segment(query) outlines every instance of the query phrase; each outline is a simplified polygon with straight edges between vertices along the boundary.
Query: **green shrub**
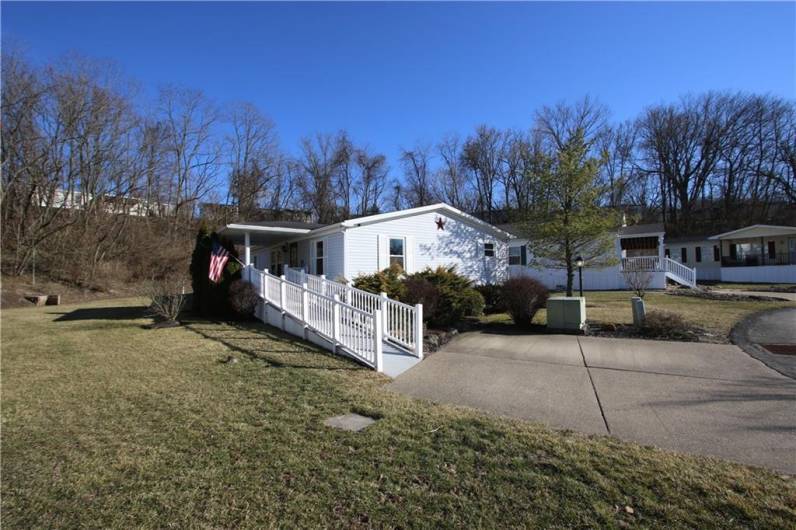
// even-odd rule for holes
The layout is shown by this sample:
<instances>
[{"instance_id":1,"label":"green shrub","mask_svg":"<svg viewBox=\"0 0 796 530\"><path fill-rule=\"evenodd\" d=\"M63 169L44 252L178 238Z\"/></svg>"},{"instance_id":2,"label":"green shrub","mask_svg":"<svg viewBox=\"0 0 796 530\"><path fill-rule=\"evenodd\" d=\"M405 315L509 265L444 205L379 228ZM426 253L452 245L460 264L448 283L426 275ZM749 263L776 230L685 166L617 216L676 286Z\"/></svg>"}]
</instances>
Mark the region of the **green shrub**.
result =
<instances>
[{"instance_id":1,"label":"green shrub","mask_svg":"<svg viewBox=\"0 0 796 530\"><path fill-rule=\"evenodd\" d=\"M480 292L484 299L484 313L488 314L501 313L506 312L506 307L502 293L502 285L496 284L485 284L474 287Z\"/></svg>"},{"instance_id":2,"label":"green shrub","mask_svg":"<svg viewBox=\"0 0 796 530\"><path fill-rule=\"evenodd\" d=\"M545 306L547 300L549 295L548 289L540 282L531 278L525 277L508 279L502 286L502 296L508 312L516 326L526 327L530 326L534 317L538 310Z\"/></svg>"},{"instance_id":3,"label":"green shrub","mask_svg":"<svg viewBox=\"0 0 796 530\"><path fill-rule=\"evenodd\" d=\"M384 292L391 298L401 300L403 300L405 295L404 276L403 270L399 265L394 265L389 268L369 275L361 275L354 279L353 286L359 289L376 294Z\"/></svg>"},{"instance_id":4,"label":"green shrub","mask_svg":"<svg viewBox=\"0 0 796 530\"><path fill-rule=\"evenodd\" d=\"M404 297L400 300L410 305L423 304L424 321L428 322L431 316L437 314L437 309L439 305L441 296L440 291L437 287L427 280L419 277L409 277L404 282L405 290Z\"/></svg>"},{"instance_id":5,"label":"green shrub","mask_svg":"<svg viewBox=\"0 0 796 530\"><path fill-rule=\"evenodd\" d=\"M435 302L432 307L427 307L424 303L424 319L432 326L445 326L461 321L464 317L481 315L484 307L484 298L473 286L472 281L456 272L455 266L447 267L427 268L422 271L407 276L405 283L413 286L413 292L424 292L426 297L431 297L432 290L428 285L436 289ZM406 294L402 300L408 303L419 303L412 301ZM412 294L416 298L418 294Z\"/></svg>"},{"instance_id":6,"label":"green shrub","mask_svg":"<svg viewBox=\"0 0 796 530\"><path fill-rule=\"evenodd\" d=\"M220 282L216 284L209 280L209 267L213 241L215 240L237 258L238 254L233 244L229 239L220 237L215 233L209 233L205 226L201 226L197 235L196 242L190 265L190 270L193 293L193 299L192 310L203 316L222 317L230 317L233 313L229 301L229 290L232 283L241 277L241 266L235 259L230 258L222 274Z\"/></svg>"}]
</instances>

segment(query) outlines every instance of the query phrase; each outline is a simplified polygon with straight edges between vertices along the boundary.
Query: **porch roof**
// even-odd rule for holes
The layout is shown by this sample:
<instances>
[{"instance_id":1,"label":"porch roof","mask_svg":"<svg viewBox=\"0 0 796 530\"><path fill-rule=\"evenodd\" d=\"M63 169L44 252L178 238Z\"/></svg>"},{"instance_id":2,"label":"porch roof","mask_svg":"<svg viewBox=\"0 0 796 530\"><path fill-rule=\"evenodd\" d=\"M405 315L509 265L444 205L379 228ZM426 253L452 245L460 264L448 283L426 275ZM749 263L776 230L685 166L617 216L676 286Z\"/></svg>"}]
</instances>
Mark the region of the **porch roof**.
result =
<instances>
[{"instance_id":1,"label":"porch roof","mask_svg":"<svg viewBox=\"0 0 796 530\"><path fill-rule=\"evenodd\" d=\"M650 224L640 224L620 227L617 232L617 236L621 238L656 236L664 234L665 230L663 223L654 223Z\"/></svg>"},{"instance_id":2,"label":"porch roof","mask_svg":"<svg viewBox=\"0 0 796 530\"><path fill-rule=\"evenodd\" d=\"M229 238L236 244L245 244L245 234L249 233L251 245L266 246L279 243L285 240L301 236L324 226L320 224L289 221L270 221L266 222L250 222L230 224L219 230L219 233Z\"/></svg>"},{"instance_id":3,"label":"porch roof","mask_svg":"<svg viewBox=\"0 0 796 530\"><path fill-rule=\"evenodd\" d=\"M796 236L796 227L792 226L784 226L757 224L709 237L710 240L729 239L745 239L765 237L786 236Z\"/></svg>"}]
</instances>

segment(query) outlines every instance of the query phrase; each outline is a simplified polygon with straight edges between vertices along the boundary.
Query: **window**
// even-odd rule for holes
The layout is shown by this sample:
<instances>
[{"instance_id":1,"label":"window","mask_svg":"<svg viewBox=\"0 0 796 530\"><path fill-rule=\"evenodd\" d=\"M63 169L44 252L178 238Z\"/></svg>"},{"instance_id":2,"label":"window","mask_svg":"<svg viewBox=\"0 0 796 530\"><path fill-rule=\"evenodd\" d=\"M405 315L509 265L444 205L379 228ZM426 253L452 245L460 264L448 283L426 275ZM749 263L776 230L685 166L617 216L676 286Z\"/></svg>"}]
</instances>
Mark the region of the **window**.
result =
<instances>
[{"instance_id":1,"label":"window","mask_svg":"<svg viewBox=\"0 0 796 530\"><path fill-rule=\"evenodd\" d=\"M702 255L701 246L697 246L696 248L695 246L695 260L697 263L701 262L702 258Z\"/></svg>"},{"instance_id":2,"label":"window","mask_svg":"<svg viewBox=\"0 0 796 530\"><path fill-rule=\"evenodd\" d=\"M320 275L325 273L325 254L324 241L320 240L315 242L315 274Z\"/></svg>"},{"instance_id":3,"label":"window","mask_svg":"<svg viewBox=\"0 0 796 530\"><path fill-rule=\"evenodd\" d=\"M665 251L665 256L666 258L670 258L670 249L666 248Z\"/></svg>"},{"instance_id":4,"label":"window","mask_svg":"<svg viewBox=\"0 0 796 530\"><path fill-rule=\"evenodd\" d=\"M720 248L718 245L714 245L713 248L713 261L716 262L720 261Z\"/></svg>"},{"instance_id":5,"label":"window","mask_svg":"<svg viewBox=\"0 0 796 530\"><path fill-rule=\"evenodd\" d=\"M509 246L509 265L522 265L521 255L522 253L522 247L518 246Z\"/></svg>"},{"instance_id":6,"label":"window","mask_svg":"<svg viewBox=\"0 0 796 530\"><path fill-rule=\"evenodd\" d=\"M389 243L389 260L390 266L397 264L403 269L405 266L405 259L404 238L390 238Z\"/></svg>"},{"instance_id":7,"label":"window","mask_svg":"<svg viewBox=\"0 0 796 530\"><path fill-rule=\"evenodd\" d=\"M775 241L768 241L767 246L768 244L768 258L771 259L775 259L776 257L776 250Z\"/></svg>"},{"instance_id":8,"label":"window","mask_svg":"<svg viewBox=\"0 0 796 530\"><path fill-rule=\"evenodd\" d=\"M681 248L681 263L685 264L686 262L687 264L687 249L688 248L685 247Z\"/></svg>"},{"instance_id":9,"label":"window","mask_svg":"<svg viewBox=\"0 0 796 530\"><path fill-rule=\"evenodd\" d=\"M495 256L495 252L494 243L484 243L484 256L487 257L493 257Z\"/></svg>"},{"instance_id":10,"label":"window","mask_svg":"<svg viewBox=\"0 0 796 530\"><path fill-rule=\"evenodd\" d=\"M259 256L256 255L252 256L252 264L255 269L259 269L258 264L258 257Z\"/></svg>"}]
</instances>

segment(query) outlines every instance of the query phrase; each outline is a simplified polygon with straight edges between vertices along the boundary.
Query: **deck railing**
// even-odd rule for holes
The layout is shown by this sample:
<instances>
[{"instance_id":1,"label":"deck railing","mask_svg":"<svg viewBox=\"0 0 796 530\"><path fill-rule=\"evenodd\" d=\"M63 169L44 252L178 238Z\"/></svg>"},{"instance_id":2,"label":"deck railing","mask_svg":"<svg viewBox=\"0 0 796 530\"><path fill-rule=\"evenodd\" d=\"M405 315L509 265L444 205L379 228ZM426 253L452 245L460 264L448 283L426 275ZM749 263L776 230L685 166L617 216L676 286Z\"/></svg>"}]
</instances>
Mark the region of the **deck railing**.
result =
<instances>
[{"instance_id":1,"label":"deck railing","mask_svg":"<svg viewBox=\"0 0 796 530\"><path fill-rule=\"evenodd\" d=\"M623 271L661 271L659 256L641 256L639 257L622 258L621 263Z\"/></svg>"},{"instance_id":2,"label":"deck railing","mask_svg":"<svg viewBox=\"0 0 796 530\"><path fill-rule=\"evenodd\" d=\"M667 257L663 258L662 264L658 256L638 256L640 257L621 258L621 267L623 272L664 272L670 277L691 287L696 287L696 269L689 267Z\"/></svg>"},{"instance_id":3,"label":"deck railing","mask_svg":"<svg viewBox=\"0 0 796 530\"><path fill-rule=\"evenodd\" d=\"M423 329L422 325L423 313L422 304L410 305L391 299L384 292L379 295L355 288L345 283L328 280L322 275L318 276L306 273L303 269L287 268L286 273L287 281L306 283L309 289L322 295L332 297L336 295L345 303L368 313L378 313L382 315L384 337L388 340L404 348L419 358L423 358Z\"/></svg>"},{"instance_id":4,"label":"deck railing","mask_svg":"<svg viewBox=\"0 0 796 530\"><path fill-rule=\"evenodd\" d=\"M668 257L664 258L665 266L665 272L678 276L681 279L691 287L696 287L696 269L688 267Z\"/></svg>"},{"instance_id":5,"label":"deck railing","mask_svg":"<svg viewBox=\"0 0 796 530\"><path fill-rule=\"evenodd\" d=\"M266 270L261 271L249 265L244 271L244 275L255 287L260 297L267 303L289 315L315 333L341 347L349 354L378 371L383 371L383 317L381 312L368 312L344 302L336 295L330 297L311 290L306 283L301 285L291 282L284 276L279 277L271 274Z\"/></svg>"}]
</instances>

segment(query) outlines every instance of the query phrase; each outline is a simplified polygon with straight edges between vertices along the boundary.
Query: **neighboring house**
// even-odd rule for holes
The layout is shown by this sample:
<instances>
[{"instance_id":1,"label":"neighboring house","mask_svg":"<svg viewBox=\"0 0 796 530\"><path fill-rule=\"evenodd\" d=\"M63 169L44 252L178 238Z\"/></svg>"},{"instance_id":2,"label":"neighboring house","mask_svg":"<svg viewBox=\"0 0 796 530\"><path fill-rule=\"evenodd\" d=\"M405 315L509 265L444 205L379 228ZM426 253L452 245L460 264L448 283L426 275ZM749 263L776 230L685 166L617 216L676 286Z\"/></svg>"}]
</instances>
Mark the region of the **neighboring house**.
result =
<instances>
[{"instance_id":1,"label":"neighboring house","mask_svg":"<svg viewBox=\"0 0 796 530\"><path fill-rule=\"evenodd\" d=\"M721 277L721 270L720 249L718 243L709 239L709 236L684 236L686 237L665 238L665 255L682 264L696 269L697 281L719 281Z\"/></svg>"},{"instance_id":2,"label":"neighboring house","mask_svg":"<svg viewBox=\"0 0 796 530\"><path fill-rule=\"evenodd\" d=\"M324 275L330 279L351 279L387 268L393 263L400 264L409 274L430 267L455 265L458 272L480 284L500 282L507 278L508 256L508 242L513 236L509 233L446 204L441 203L427 206L352 219L329 225L294 222L233 223L228 225L219 232L245 247L245 262L278 275L285 273L287 267L300 268L311 274Z\"/></svg>"},{"instance_id":3,"label":"neighboring house","mask_svg":"<svg viewBox=\"0 0 796 530\"><path fill-rule=\"evenodd\" d=\"M720 280L726 282L779 283L796 283L796 226L779 226L758 224L713 236L708 239L719 247L720 271Z\"/></svg>"},{"instance_id":4,"label":"neighboring house","mask_svg":"<svg viewBox=\"0 0 796 530\"><path fill-rule=\"evenodd\" d=\"M649 289L665 289L667 278L688 286L693 286L694 271L685 267L681 267L664 257L664 228L662 224L645 224L620 227L616 232L614 250L607 256L603 256L599 261L613 263L599 267L592 267L587 261L582 269L584 290L616 290L629 289L624 272L628 269L634 269L649 276ZM528 240L516 238L509 243L509 276L514 277L528 276L537 279L550 289L562 289L566 284L566 269L559 265L554 266L534 261L528 248ZM578 270L575 270L574 284L577 289L579 283Z\"/></svg>"}]
</instances>

